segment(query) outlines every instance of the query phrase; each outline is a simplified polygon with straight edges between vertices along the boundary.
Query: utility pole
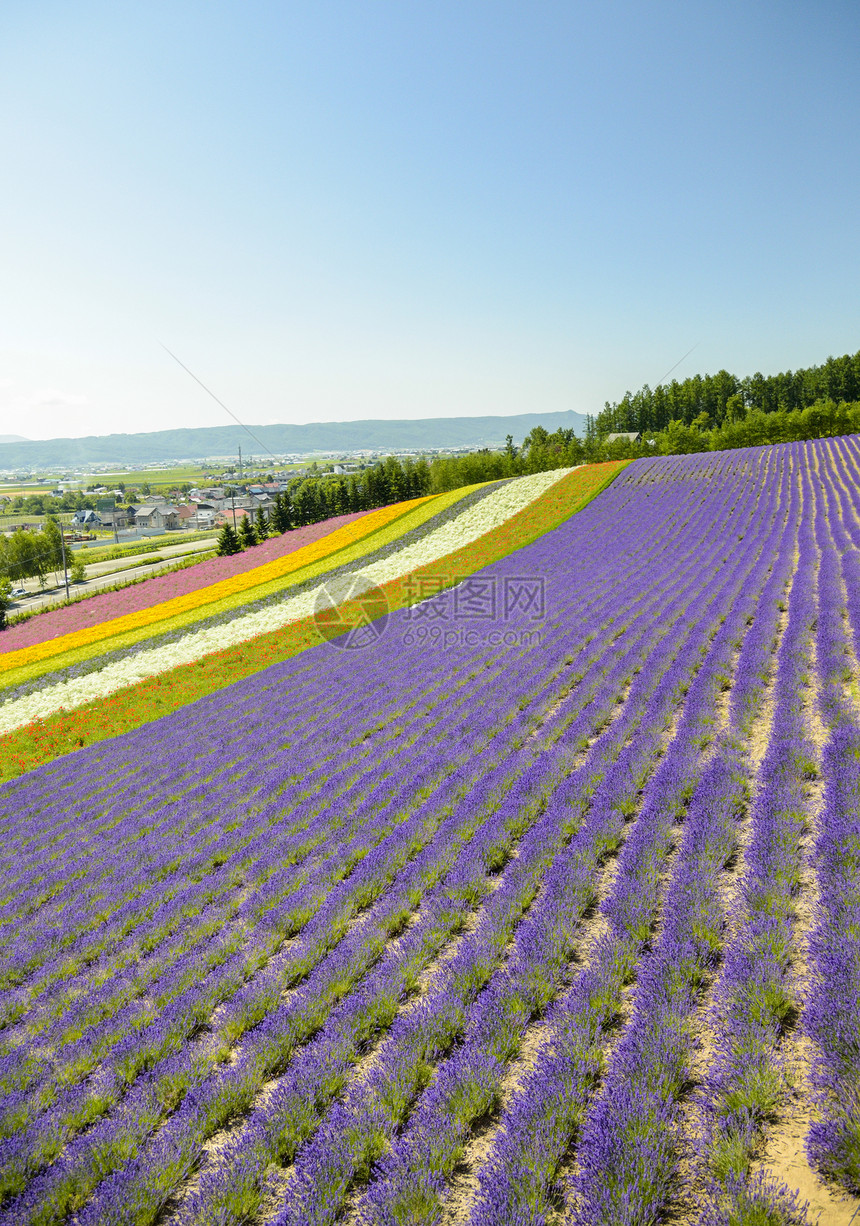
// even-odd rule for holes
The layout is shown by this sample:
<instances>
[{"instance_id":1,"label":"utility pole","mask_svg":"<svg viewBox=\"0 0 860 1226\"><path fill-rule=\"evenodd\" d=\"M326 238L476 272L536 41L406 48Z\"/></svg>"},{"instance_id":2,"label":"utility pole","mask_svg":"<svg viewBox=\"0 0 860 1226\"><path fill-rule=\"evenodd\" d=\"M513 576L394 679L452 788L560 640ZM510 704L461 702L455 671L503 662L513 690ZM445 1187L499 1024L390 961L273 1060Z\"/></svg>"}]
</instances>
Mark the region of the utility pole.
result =
<instances>
[{"instance_id":1,"label":"utility pole","mask_svg":"<svg viewBox=\"0 0 860 1226\"><path fill-rule=\"evenodd\" d=\"M239 446L238 451L239 479L240 485L244 484L243 475L241 446Z\"/></svg>"},{"instance_id":2,"label":"utility pole","mask_svg":"<svg viewBox=\"0 0 860 1226\"><path fill-rule=\"evenodd\" d=\"M61 546L64 574L64 578L67 604L70 600L69 585L67 566L67 561L65 545L65 534L64 525L60 521Z\"/></svg>"}]
</instances>

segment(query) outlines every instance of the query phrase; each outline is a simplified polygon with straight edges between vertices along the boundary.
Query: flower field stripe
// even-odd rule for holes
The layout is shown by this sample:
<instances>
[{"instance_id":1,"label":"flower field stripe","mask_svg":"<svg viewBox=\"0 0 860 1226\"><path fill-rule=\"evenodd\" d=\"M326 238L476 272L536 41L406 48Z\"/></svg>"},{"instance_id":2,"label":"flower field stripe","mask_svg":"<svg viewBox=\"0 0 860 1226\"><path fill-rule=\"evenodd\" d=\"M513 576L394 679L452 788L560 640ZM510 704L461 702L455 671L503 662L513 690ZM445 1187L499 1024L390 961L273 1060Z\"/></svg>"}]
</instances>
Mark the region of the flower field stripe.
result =
<instances>
[{"instance_id":1,"label":"flower field stripe","mask_svg":"<svg viewBox=\"0 0 860 1226\"><path fill-rule=\"evenodd\" d=\"M812 1074L817 1086L820 1118L812 1123L806 1140L810 1159L821 1172L856 1194L860 1192L860 891L860 856L860 731L856 705L857 658L851 651L850 630L857 643L857 612L860 599L854 566L839 566L839 553L857 540L859 522L856 486L852 506L842 499L843 515L817 516L816 540L821 556L818 587L817 650L820 713L829 731L821 756L825 789L815 848L819 895L819 919L811 938L812 990L805 1017L805 1030L817 1047L817 1065Z\"/></svg>"},{"instance_id":2,"label":"flower field stripe","mask_svg":"<svg viewBox=\"0 0 860 1226\"><path fill-rule=\"evenodd\" d=\"M622 990L651 931L658 904L662 865L669 850L672 826L695 787L699 769L695 747L706 742L711 728L714 690L724 684L749 607L756 606L756 593L767 580L767 555L755 562L756 577L752 582L740 571L744 601L733 597L706 667L694 682L666 758L643 797L640 817L622 852L613 892L603 906L613 932L599 939L591 960L550 1016L546 1040L535 1056L535 1063L503 1117L498 1137L478 1178L479 1186L472 1221L497 1224L550 1212L551 1183L573 1135L579 1131L598 1075L607 1028L620 1006ZM777 592L771 598L775 612Z\"/></svg>"},{"instance_id":3,"label":"flower field stripe","mask_svg":"<svg viewBox=\"0 0 860 1226\"><path fill-rule=\"evenodd\" d=\"M393 505L370 512L356 523L339 528L319 541L248 571L174 598L148 609L144 609L39 643L0 654L0 668L3 672L106 638L122 634L125 630L136 630L199 607L259 586L331 556L402 517L420 505L433 500L433 496Z\"/></svg>"},{"instance_id":4,"label":"flower field stripe","mask_svg":"<svg viewBox=\"0 0 860 1226\"><path fill-rule=\"evenodd\" d=\"M99 720L115 733L0 786L0 1221L18 1224L213 1226L333 1222L345 1213L358 1226L430 1221L492 1226L557 1222L644 1223L684 1212L701 1192L698 1226L729 1226L733 1219L807 1223L793 1190L752 1172L751 1157L778 1140L781 1122L737 1111L737 1097L777 1076L776 1115L788 1107L781 1062L802 1049L779 1018L785 999L799 1012L813 1060L802 1108L814 1110L809 1152L829 1180L851 1189L857 1070L857 864L860 726L858 673L860 504L856 440L819 442L636 461L622 468L572 471L483 535L384 582L390 610L383 634L356 655L316 641L305 618L3 738L6 772L56 754L59 734L83 743ZM542 584L541 609L504 598L484 626L469 622L467 604L411 605L423 579L442 595L471 575L478 584ZM496 497L479 490L414 530L362 553L366 569L391 565ZM169 645L161 636L63 668L56 679L73 681ZM286 602L255 587L238 615L203 606L193 634ZM810 814L804 758L819 762L823 798L809 839L800 833ZM43 685L38 677L9 689L5 710ZM720 1169L723 1140L741 1164ZM425 632L432 616L444 622L444 639ZM310 577L285 596L307 595L318 583Z\"/></svg>"},{"instance_id":5,"label":"flower field stripe","mask_svg":"<svg viewBox=\"0 0 860 1226\"><path fill-rule=\"evenodd\" d=\"M123 1201L124 1208L120 1212L118 1209L119 1216L120 1214L128 1211L128 1206L127 1202ZM183 1130L187 1135L189 1126L187 1120L183 1126ZM98 1212L103 1213L106 1211L102 1204ZM110 1194L115 1197L116 1193L114 1192ZM521 859L522 857L522 850L521 852ZM520 861L517 862L519 865Z\"/></svg>"},{"instance_id":6,"label":"flower field stripe","mask_svg":"<svg viewBox=\"0 0 860 1226\"><path fill-rule=\"evenodd\" d=\"M364 540L340 550L330 558L301 568L286 577L257 586L234 597L225 597L202 608L168 618L150 627L62 653L49 659L12 670L0 679L0 705L6 705L43 688L48 674L52 685L98 671L111 664L173 642L190 628L196 631L216 628L232 621L238 611L245 613L258 612L282 601L286 592L295 594L324 574L327 583L338 574L349 573L357 563L363 565L390 554L397 547L419 538L494 492L498 483L488 483L438 495L388 526L379 529Z\"/></svg>"},{"instance_id":7,"label":"flower field stripe","mask_svg":"<svg viewBox=\"0 0 860 1226\"><path fill-rule=\"evenodd\" d=\"M34 659L10 660L8 671L0 674L0 683L13 689L58 670L67 670L110 653L125 653L139 645L147 655L159 648L149 646L150 638L163 639L168 643L193 632L214 634L224 641L242 640L242 633L235 633L237 616L246 619L262 616L274 625L281 622L272 610L281 608L282 596L293 588L306 588L310 582L332 571L360 563L364 569L371 557L403 538L418 532L425 539L438 531L433 521L463 502L464 529L474 520L474 495L481 495L504 505L505 485L517 484L514 501L528 500L528 486L533 487L538 478L520 478L518 482L492 483L465 488L368 513L365 519L388 512L389 523L378 524L357 540L326 547L330 537L250 572L128 616L139 625L121 618L81 633L85 640L76 644L70 635L33 648ZM317 552L320 557L302 562L299 555ZM263 573L278 568L286 572L273 578ZM564 471L548 475L560 480ZM116 632L106 634L111 625Z\"/></svg>"},{"instance_id":8,"label":"flower field stripe","mask_svg":"<svg viewBox=\"0 0 860 1226\"><path fill-rule=\"evenodd\" d=\"M36 724L26 724L21 732L0 735L0 775L11 776L80 746L137 727L279 661L319 645L319 635L312 618L306 618L199 660L192 666L184 664L135 685L125 684L111 696L103 692L81 710L44 716ZM516 515L470 545L464 545L454 553L427 563L413 574L417 583L425 576L449 575L451 583L532 542L590 502L625 466L622 461L573 471ZM396 610L411 602L413 589L400 576L383 587L390 609ZM343 606L346 618L360 611L357 602ZM0 707L0 723L8 707Z\"/></svg>"},{"instance_id":9,"label":"flower field stripe","mask_svg":"<svg viewBox=\"0 0 860 1226\"><path fill-rule=\"evenodd\" d=\"M160 603L169 598L255 568L307 544L311 544L341 527L359 521L367 512L354 512L271 537L261 545L234 555L210 558L180 571L154 575L118 591L99 591L74 600L71 604L40 613L24 622L7 628L0 642L0 653L23 647Z\"/></svg>"},{"instance_id":10,"label":"flower field stripe","mask_svg":"<svg viewBox=\"0 0 860 1226\"><path fill-rule=\"evenodd\" d=\"M105 697L139 680L197 660L228 645L245 642L263 633L312 616L323 589L315 588L258 612L240 614L225 625L187 633L175 643L147 651L78 680L47 687L29 697L4 704L0 711L0 733L10 731L60 707L68 709L99 697ZM516 480L492 491L481 503L464 511L455 521L431 532L420 544L405 548L387 559L361 568L368 586L408 574L415 562L433 563L445 555L454 543L470 544L491 528L533 501L546 489L566 475L565 469ZM0 658L0 666L9 661L11 679L19 679L28 673L28 665L44 670L48 656L59 655L63 641L70 642L74 635ZM145 625L129 629L125 636L120 635L120 618L113 624L117 629L114 640L125 645L144 633L156 619L170 625L166 619L157 619L160 606L133 616L145 619ZM189 604L195 595L202 600L203 592L179 598ZM248 586L253 572L236 578ZM177 613L180 623L195 614ZM29 650L35 664L23 658ZM98 644L89 644L88 651Z\"/></svg>"},{"instance_id":11,"label":"flower field stripe","mask_svg":"<svg viewBox=\"0 0 860 1226\"><path fill-rule=\"evenodd\" d=\"M422 505L400 504L367 514L361 522L387 511L387 522L374 524L356 541L346 538L332 540L348 532L350 526L301 549L249 571L128 614L0 656L0 681L7 689L61 668L65 669L110 651L130 648L155 636L179 632L209 617L240 609L266 596L286 590L347 560L359 558L389 533L397 534L424 523L451 501L451 494L418 500ZM460 498L472 491L456 491Z\"/></svg>"},{"instance_id":12,"label":"flower field stripe","mask_svg":"<svg viewBox=\"0 0 860 1226\"><path fill-rule=\"evenodd\" d=\"M305 1213L309 1213L309 1205L302 1200L302 1205L297 1212L300 1216ZM310 1201L316 1198L320 1188L314 1185L314 1189L307 1194ZM643 761L643 765L647 766L650 760L650 744L649 746L649 753L645 754ZM231 1183L231 1176L228 1176L224 1182L227 1188ZM624 766L624 770L632 770L627 763ZM361 1101L362 1095L357 1095L358 1101ZM205 1218L200 1220L206 1220Z\"/></svg>"}]
</instances>

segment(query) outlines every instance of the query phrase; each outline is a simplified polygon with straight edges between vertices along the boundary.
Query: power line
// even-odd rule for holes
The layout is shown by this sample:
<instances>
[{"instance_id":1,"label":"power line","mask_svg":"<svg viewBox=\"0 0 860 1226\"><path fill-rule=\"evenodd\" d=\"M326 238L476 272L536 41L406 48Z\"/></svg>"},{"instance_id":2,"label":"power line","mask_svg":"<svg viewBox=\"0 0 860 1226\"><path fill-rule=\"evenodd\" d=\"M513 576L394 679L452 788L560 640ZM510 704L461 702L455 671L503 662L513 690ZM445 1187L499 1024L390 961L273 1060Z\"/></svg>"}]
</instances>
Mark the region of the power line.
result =
<instances>
[{"instance_id":1,"label":"power line","mask_svg":"<svg viewBox=\"0 0 860 1226\"><path fill-rule=\"evenodd\" d=\"M277 463L281 463L271 451L232 411L221 399L173 353L160 341L161 346L207 393L258 445L264 451Z\"/></svg>"},{"instance_id":2,"label":"power line","mask_svg":"<svg viewBox=\"0 0 860 1226\"><path fill-rule=\"evenodd\" d=\"M656 386L660 386L668 376L670 374L695 350L700 342L697 342L694 346L665 373L658 381Z\"/></svg>"}]
</instances>

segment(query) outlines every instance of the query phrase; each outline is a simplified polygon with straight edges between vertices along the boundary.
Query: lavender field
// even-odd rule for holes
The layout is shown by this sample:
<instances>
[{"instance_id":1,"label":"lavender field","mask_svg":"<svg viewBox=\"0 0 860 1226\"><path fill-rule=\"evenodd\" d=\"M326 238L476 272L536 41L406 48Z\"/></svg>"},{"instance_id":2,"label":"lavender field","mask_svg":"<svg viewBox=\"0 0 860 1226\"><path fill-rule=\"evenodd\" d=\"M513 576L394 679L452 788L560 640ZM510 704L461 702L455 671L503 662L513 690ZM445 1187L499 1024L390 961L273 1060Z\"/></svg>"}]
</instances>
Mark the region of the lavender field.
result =
<instances>
[{"instance_id":1,"label":"lavender field","mask_svg":"<svg viewBox=\"0 0 860 1226\"><path fill-rule=\"evenodd\" d=\"M849 1222L860 1200L860 444L853 437L634 462L583 512L445 598L391 615L378 642L358 651L318 647L133 733L69 756L0 788L0 1024L0 1223L351 1224L577 1224Z\"/></svg>"}]
</instances>

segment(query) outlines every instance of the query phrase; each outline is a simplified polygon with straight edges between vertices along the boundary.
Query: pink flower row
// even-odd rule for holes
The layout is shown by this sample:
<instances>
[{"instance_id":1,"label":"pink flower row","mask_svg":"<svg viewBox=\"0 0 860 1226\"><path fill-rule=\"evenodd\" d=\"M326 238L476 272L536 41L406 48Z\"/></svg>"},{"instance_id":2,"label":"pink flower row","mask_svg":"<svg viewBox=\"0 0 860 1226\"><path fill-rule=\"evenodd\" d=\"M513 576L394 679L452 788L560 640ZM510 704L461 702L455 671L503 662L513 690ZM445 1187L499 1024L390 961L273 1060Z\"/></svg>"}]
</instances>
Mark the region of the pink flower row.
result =
<instances>
[{"instance_id":1,"label":"pink flower row","mask_svg":"<svg viewBox=\"0 0 860 1226\"><path fill-rule=\"evenodd\" d=\"M258 546L232 556L212 558L182 571L154 576L146 581L118 591L108 591L71 605L36 616L0 635L0 653L32 645L127 614L139 611L245 572L313 543L337 529L362 517L367 512L356 512L277 535Z\"/></svg>"}]
</instances>

